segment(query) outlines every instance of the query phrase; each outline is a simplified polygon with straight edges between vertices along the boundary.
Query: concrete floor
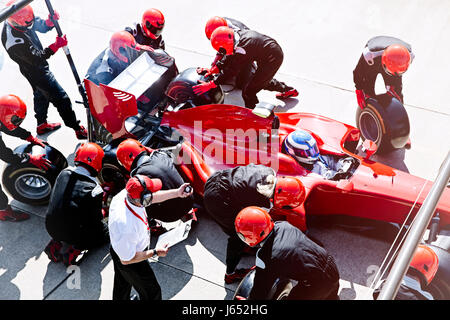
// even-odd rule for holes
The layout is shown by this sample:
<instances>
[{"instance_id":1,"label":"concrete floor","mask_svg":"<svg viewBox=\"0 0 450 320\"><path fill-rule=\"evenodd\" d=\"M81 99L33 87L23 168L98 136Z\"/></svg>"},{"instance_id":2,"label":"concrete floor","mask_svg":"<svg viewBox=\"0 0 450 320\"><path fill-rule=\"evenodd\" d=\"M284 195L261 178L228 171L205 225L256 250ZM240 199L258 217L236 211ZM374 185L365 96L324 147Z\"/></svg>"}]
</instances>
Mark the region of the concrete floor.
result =
<instances>
[{"instance_id":1,"label":"concrete floor","mask_svg":"<svg viewBox=\"0 0 450 320\"><path fill-rule=\"evenodd\" d=\"M448 97L449 84L446 60L450 47L450 2L436 0L358 1L343 0L338 2L329 0L318 2L286 0L279 4L266 0L229 1L173 0L159 3L158 7L166 16L166 26L163 33L167 50L175 59L180 70L194 66L209 66L214 56L214 51L204 35L204 24L211 15L228 16L242 21L252 28L275 38L281 45L285 54L284 62L277 75L278 79L298 88L300 96L280 105L277 110L312 112L354 125L356 108L352 72L366 42L370 37L382 34L396 36L412 44L416 58L404 78L405 105L410 119L412 149L397 151L385 156L376 156L376 160L430 180L434 180L441 164L450 149L450 103ZM33 207L12 203L33 214L30 220L20 223L0 222L0 299L14 300L19 299L112 299L113 269L107 246L88 255L78 270L67 269L60 264L50 263L43 250L49 239L44 226L45 207ZM209 299L216 300L231 299L237 285L225 285L223 281L226 238L217 225L206 216L200 216L188 239L171 249L168 256L152 264L162 289L164 299L198 300ZM134 0L132 6L125 6L123 1L53 0L52 3L61 16L61 27L68 37L70 49L79 73L83 76L91 62L108 44L111 33L134 23L149 5L148 1ZM357 230L336 225L319 222L312 225L311 232L324 243L327 249L336 259L341 275L341 299L371 299L368 287L389 248L392 234L388 231L377 237L373 229ZM12 93L20 96L28 105L28 114L23 126L34 133L35 125L31 88L1 47L0 52L0 94ZM52 70L73 101L81 99L63 52L59 52L48 61ZM44 138L63 153L71 161L78 142L70 129L63 128ZM226 103L243 105L239 92L232 92L226 96ZM280 104L271 92L261 92L258 96L263 101ZM36 1L33 6L37 15L48 16L43 2ZM81 105L74 103L74 109L82 123L86 123L85 111ZM55 35L54 30L40 37L45 46L52 42ZM20 140L2 135L3 140L12 147L22 144ZM49 121L62 121L55 109L49 108ZM254 262L249 256L242 263L249 265ZM384 87L378 82L377 88L381 93ZM0 0L0 8L6 1Z\"/></svg>"}]
</instances>

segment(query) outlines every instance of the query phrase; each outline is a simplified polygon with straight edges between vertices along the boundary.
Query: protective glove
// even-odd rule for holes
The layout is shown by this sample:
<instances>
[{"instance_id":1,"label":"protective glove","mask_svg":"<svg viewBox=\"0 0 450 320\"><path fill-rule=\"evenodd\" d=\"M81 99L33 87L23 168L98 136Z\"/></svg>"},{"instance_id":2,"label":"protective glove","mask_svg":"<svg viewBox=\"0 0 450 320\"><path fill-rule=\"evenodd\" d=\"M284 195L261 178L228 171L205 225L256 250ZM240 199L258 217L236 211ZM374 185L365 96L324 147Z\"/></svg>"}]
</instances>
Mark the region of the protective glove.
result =
<instances>
[{"instance_id":1,"label":"protective glove","mask_svg":"<svg viewBox=\"0 0 450 320\"><path fill-rule=\"evenodd\" d=\"M219 68L215 65L213 66L212 67L212 68L208 70L208 72L203 76L206 78L207 78L212 75L215 74L219 73L220 72Z\"/></svg>"},{"instance_id":2,"label":"protective glove","mask_svg":"<svg viewBox=\"0 0 450 320\"><path fill-rule=\"evenodd\" d=\"M220 72L220 71L216 65L213 65L211 69L205 68L200 68L202 67L197 68L197 73L200 75L204 75L205 79L206 78L214 74L216 74Z\"/></svg>"},{"instance_id":3,"label":"protective glove","mask_svg":"<svg viewBox=\"0 0 450 320\"><path fill-rule=\"evenodd\" d=\"M51 16L49 13L47 21L46 19L45 22L45 24L49 27L51 28L54 27L54 24L51 18ZM58 12L56 11L54 11L53 20L58 21L60 17Z\"/></svg>"},{"instance_id":4,"label":"protective glove","mask_svg":"<svg viewBox=\"0 0 450 320\"><path fill-rule=\"evenodd\" d=\"M48 47L52 50L54 54L55 53L57 52L59 48L64 47L66 46L68 42L66 36L66 35L61 36L63 37L58 36L56 37L56 41Z\"/></svg>"},{"instance_id":5,"label":"protective glove","mask_svg":"<svg viewBox=\"0 0 450 320\"><path fill-rule=\"evenodd\" d=\"M139 51L143 50L146 51L152 52L155 50L150 46L137 44L135 48Z\"/></svg>"},{"instance_id":6,"label":"protective glove","mask_svg":"<svg viewBox=\"0 0 450 320\"><path fill-rule=\"evenodd\" d=\"M216 88L218 86L212 81L206 82L199 80L198 82L201 84L192 87L195 94L200 95L205 93L212 89Z\"/></svg>"},{"instance_id":7,"label":"protective glove","mask_svg":"<svg viewBox=\"0 0 450 320\"><path fill-rule=\"evenodd\" d=\"M29 154L29 160L28 162L37 167L45 171L46 171L50 168L51 164L51 163L48 159L44 158L46 156L44 155L33 155Z\"/></svg>"},{"instance_id":8,"label":"protective glove","mask_svg":"<svg viewBox=\"0 0 450 320\"><path fill-rule=\"evenodd\" d=\"M363 109L366 107L366 99L369 98L367 97L363 90L355 90L357 101L360 108Z\"/></svg>"},{"instance_id":9,"label":"protective glove","mask_svg":"<svg viewBox=\"0 0 450 320\"><path fill-rule=\"evenodd\" d=\"M42 148L46 148L45 147L46 142L41 139L37 138L38 137L34 137L31 135L25 140L33 144L34 145L38 145L42 147Z\"/></svg>"},{"instance_id":10,"label":"protective glove","mask_svg":"<svg viewBox=\"0 0 450 320\"><path fill-rule=\"evenodd\" d=\"M393 86L388 86L390 85L386 86L387 93L398 100L403 103L403 99L400 96L395 90L395 87Z\"/></svg>"}]
</instances>

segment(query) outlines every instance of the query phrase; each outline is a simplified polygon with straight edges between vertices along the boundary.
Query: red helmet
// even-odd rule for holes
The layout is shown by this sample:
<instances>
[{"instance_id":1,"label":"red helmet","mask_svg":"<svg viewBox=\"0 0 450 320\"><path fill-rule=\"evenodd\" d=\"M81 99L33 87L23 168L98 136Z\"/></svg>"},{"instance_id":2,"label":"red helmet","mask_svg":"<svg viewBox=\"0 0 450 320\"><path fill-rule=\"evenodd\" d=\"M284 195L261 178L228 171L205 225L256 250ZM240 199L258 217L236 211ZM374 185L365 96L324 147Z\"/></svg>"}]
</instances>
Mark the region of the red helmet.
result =
<instances>
[{"instance_id":1,"label":"red helmet","mask_svg":"<svg viewBox=\"0 0 450 320\"><path fill-rule=\"evenodd\" d=\"M230 55L233 54L234 50L234 30L228 27L222 26L223 27L219 27L214 30L211 36L211 42L212 46L215 50L219 52L223 50L225 50L226 55Z\"/></svg>"},{"instance_id":2,"label":"red helmet","mask_svg":"<svg viewBox=\"0 0 450 320\"><path fill-rule=\"evenodd\" d=\"M118 161L127 171L131 171L131 168L134 161L142 152L148 152L146 147L138 141L134 139L126 139L120 143L117 149L116 153Z\"/></svg>"},{"instance_id":3,"label":"red helmet","mask_svg":"<svg viewBox=\"0 0 450 320\"><path fill-rule=\"evenodd\" d=\"M382 55L382 65L385 71L389 74L393 75L398 76L406 72L411 62L411 56L407 48L401 45L395 44L387 47L384 51Z\"/></svg>"},{"instance_id":4,"label":"red helmet","mask_svg":"<svg viewBox=\"0 0 450 320\"><path fill-rule=\"evenodd\" d=\"M14 27L21 29L27 28L31 28L33 25L35 16L32 8L29 4L24 7L16 12L7 19L8 23ZM10 6L16 2L16 0L10 0L6 5L6 6Z\"/></svg>"},{"instance_id":5,"label":"red helmet","mask_svg":"<svg viewBox=\"0 0 450 320\"><path fill-rule=\"evenodd\" d=\"M136 41L134 37L130 33L126 31L118 31L113 34L110 40L110 49L117 58L125 63L129 63L129 56L128 51L136 48Z\"/></svg>"},{"instance_id":6,"label":"red helmet","mask_svg":"<svg viewBox=\"0 0 450 320\"><path fill-rule=\"evenodd\" d=\"M303 203L305 199L305 188L301 180L295 177L278 177L276 183L274 194L274 206L279 208L288 207L293 208L297 207Z\"/></svg>"},{"instance_id":7,"label":"red helmet","mask_svg":"<svg viewBox=\"0 0 450 320\"><path fill-rule=\"evenodd\" d=\"M436 253L429 247L425 245L420 244L417 248L410 264L410 267L420 272L424 276L427 286L432 281L438 269L439 263L438 257Z\"/></svg>"},{"instance_id":8,"label":"red helmet","mask_svg":"<svg viewBox=\"0 0 450 320\"><path fill-rule=\"evenodd\" d=\"M225 19L221 17L217 16L215 16L208 19L208 20L205 27L205 33L208 40L211 39L211 36L214 30L219 27L224 26L228 26L228 25Z\"/></svg>"},{"instance_id":9,"label":"red helmet","mask_svg":"<svg viewBox=\"0 0 450 320\"><path fill-rule=\"evenodd\" d=\"M145 33L149 38L153 39L157 39L161 34L163 30L165 22L164 15L157 9L152 8L145 11L142 18L142 27Z\"/></svg>"},{"instance_id":10,"label":"red helmet","mask_svg":"<svg viewBox=\"0 0 450 320\"><path fill-rule=\"evenodd\" d=\"M266 211L261 208L254 206L250 206L240 211L235 220L235 228L239 238L252 247L258 244L266 238L274 228L274 223L270 215Z\"/></svg>"},{"instance_id":11,"label":"red helmet","mask_svg":"<svg viewBox=\"0 0 450 320\"><path fill-rule=\"evenodd\" d=\"M11 95L0 96L0 122L9 130L13 130L19 126L25 118L26 114L27 108L24 102L18 97L10 94Z\"/></svg>"},{"instance_id":12,"label":"red helmet","mask_svg":"<svg viewBox=\"0 0 450 320\"><path fill-rule=\"evenodd\" d=\"M93 168L96 172L100 171L102 167L102 163L104 155L104 151L97 143L87 142L89 143L84 143L77 149L74 160L75 164L81 163L85 164Z\"/></svg>"}]
</instances>

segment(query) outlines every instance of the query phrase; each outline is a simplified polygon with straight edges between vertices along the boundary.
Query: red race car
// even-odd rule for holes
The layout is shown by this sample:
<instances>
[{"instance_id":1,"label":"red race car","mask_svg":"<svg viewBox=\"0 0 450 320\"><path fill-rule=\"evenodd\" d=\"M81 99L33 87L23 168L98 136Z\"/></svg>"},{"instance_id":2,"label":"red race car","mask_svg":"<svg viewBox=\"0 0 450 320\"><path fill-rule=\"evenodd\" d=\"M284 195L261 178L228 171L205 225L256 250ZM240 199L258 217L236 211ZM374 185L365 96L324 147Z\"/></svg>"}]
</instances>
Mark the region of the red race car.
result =
<instances>
[{"instance_id":1,"label":"red race car","mask_svg":"<svg viewBox=\"0 0 450 320\"><path fill-rule=\"evenodd\" d=\"M370 160L370 154L376 151L369 139L365 141L367 152L363 158L355 153L360 137L360 131L354 127L323 116L307 113L273 113L273 106L268 108L258 107L254 111L241 107L223 104L223 93L220 88L201 97L192 93L192 86L202 79L193 67L178 74L173 58L168 58L165 52L156 50L153 54L143 55L131 65L108 86L102 85L98 86L85 79L85 86L92 116L111 134L108 138L103 136L93 142L104 144L105 156L102 170L99 175L100 180L115 185L117 191L125 186L127 172L117 162L115 151L119 143L125 138L134 137L147 146L154 148L172 148L176 154L179 170L187 181L191 183L198 196L202 195L205 182L214 171L251 163L262 164L274 168L278 175L298 176L306 187L306 199L302 205L294 209L271 212L275 219L285 219L302 230L306 230L306 215L345 215L402 224L409 215L413 218L425 199L431 187L431 182L379 163ZM283 150L283 143L287 135L298 129L305 129L316 139L320 154L338 159L346 158L346 165L332 178L319 175L308 170ZM446 188L435 211L439 214L441 226L450 225L450 189ZM11 174L2 178L11 181L10 186L18 185L17 181L24 180L27 190L31 188L27 180ZM46 201L50 188L47 183L46 191L41 198L34 193L24 201ZM54 148L45 148L49 158L54 162L61 157ZM62 164L55 173L68 163L60 158ZM10 168L23 174L24 168ZM388 103L394 99L387 97Z\"/></svg>"},{"instance_id":2,"label":"red race car","mask_svg":"<svg viewBox=\"0 0 450 320\"><path fill-rule=\"evenodd\" d=\"M423 179L373 161L368 156L362 157L354 153L360 138L359 130L349 125L318 115L307 113L273 113L264 118L245 108L228 105L207 105L172 113L165 113L161 124L177 129L185 138L182 151L190 156L180 155L180 168L200 195L207 178L215 170L252 163L262 164L273 167L279 175L297 176L301 179L306 189L306 199L303 205L295 209L277 213L302 230L306 229L306 215L347 215L402 224L409 213L414 217L430 190L432 182ZM283 151L283 142L287 135L299 128L309 131L316 140L321 154L326 154L353 159L344 172L330 180L307 170L292 157ZM440 215L441 227L450 224L450 190L448 187L443 194L436 210ZM372 148L368 153L376 151Z\"/></svg>"},{"instance_id":3,"label":"red race car","mask_svg":"<svg viewBox=\"0 0 450 320\"><path fill-rule=\"evenodd\" d=\"M273 113L271 108L259 108L252 110L237 106L221 104L209 104L181 110L162 113L161 117L146 117L145 123L152 123L152 129L146 131L145 135L135 137L149 146L155 147L153 139L159 134L159 147L173 147L176 152L179 170L187 181L191 183L198 195L202 195L205 182L214 171L251 163L262 164L274 168L278 175L298 176L306 187L306 201L296 209L271 212L276 219L285 219L302 230L306 230L306 215L346 215L402 224L409 213L414 217L430 190L432 182L370 160L370 154L377 150L371 148L369 139L365 144L369 146L365 158L354 153L360 139L360 133L357 128L322 116L308 113ZM115 125L101 123L107 128L116 128L112 133L114 139L105 149L109 155L104 159L109 162L101 176L105 180L121 171L117 161L113 159L115 147L125 138L134 135L127 132L140 132L134 127L135 121L124 120L137 111L135 99L115 99L125 94L104 85L98 86L88 84L87 88L93 116L99 111L117 114L114 118ZM299 128L306 130L311 133L316 140L321 154L351 159L346 168L332 179L328 179L307 170L292 157L283 151L283 142L287 135ZM436 210L440 215L440 226L450 225L450 190L447 187ZM166 134L166 138L161 138L161 132ZM164 141L169 141L168 145L164 145Z\"/></svg>"}]
</instances>

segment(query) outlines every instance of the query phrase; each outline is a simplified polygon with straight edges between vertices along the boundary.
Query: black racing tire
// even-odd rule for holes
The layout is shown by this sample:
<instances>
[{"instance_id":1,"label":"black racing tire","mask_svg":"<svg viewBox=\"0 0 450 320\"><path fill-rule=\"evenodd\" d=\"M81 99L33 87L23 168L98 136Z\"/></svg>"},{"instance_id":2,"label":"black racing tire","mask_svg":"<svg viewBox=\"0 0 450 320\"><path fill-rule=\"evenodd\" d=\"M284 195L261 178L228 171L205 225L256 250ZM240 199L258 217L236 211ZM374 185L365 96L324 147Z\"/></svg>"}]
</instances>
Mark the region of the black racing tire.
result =
<instances>
[{"instance_id":1,"label":"black racing tire","mask_svg":"<svg viewBox=\"0 0 450 320\"><path fill-rule=\"evenodd\" d=\"M196 106L211 104L221 104L224 100L224 93L220 86L210 90L202 95L198 95L194 93L192 87L198 84L198 81L209 81L202 76L198 74L195 68L188 68L176 76L168 85L166 91L166 95L171 99L173 106L175 106L190 101Z\"/></svg>"},{"instance_id":2,"label":"black racing tire","mask_svg":"<svg viewBox=\"0 0 450 320\"><path fill-rule=\"evenodd\" d=\"M403 148L406 144L409 138L410 127L407 113L402 103L396 99L387 94L383 94L366 100L366 107L362 109L358 107L356 114L356 121L357 127L360 131L362 140L371 140L375 142L378 148L377 152L381 154L390 152L395 149Z\"/></svg>"},{"instance_id":3,"label":"black racing tire","mask_svg":"<svg viewBox=\"0 0 450 320\"><path fill-rule=\"evenodd\" d=\"M276 285L276 290L275 288L274 293L267 297L268 300L286 300L289 296L294 286L294 284L289 280L281 280L283 281L279 281Z\"/></svg>"},{"instance_id":4,"label":"black racing tire","mask_svg":"<svg viewBox=\"0 0 450 320\"><path fill-rule=\"evenodd\" d=\"M55 149L47 146L45 149L46 154L46 158L52 162L53 166L47 171L42 170L28 163L23 163L15 165L9 164L6 165L2 175L2 184L8 194L17 201L32 205L43 205L47 204L50 198L51 192L57 177L62 170L67 167L67 161L61 153ZM42 154L45 150L39 146L23 145L15 149L15 152L22 153Z\"/></svg>"},{"instance_id":5,"label":"black racing tire","mask_svg":"<svg viewBox=\"0 0 450 320\"><path fill-rule=\"evenodd\" d=\"M356 117L357 128L360 129L362 141L368 140L373 140L378 147L378 152L390 152L393 148L388 142L386 136L386 129L384 121L380 113L374 106L368 104L364 109L358 107Z\"/></svg>"},{"instance_id":6,"label":"black racing tire","mask_svg":"<svg viewBox=\"0 0 450 320\"><path fill-rule=\"evenodd\" d=\"M242 279L237 288L233 296L233 300L237 300L236 296L239 296L248 299L248 298L253 287L254 279L256 273L256 269L253 269Z\"/></svg>"},{"instance_id":7,"label":"black racing tire","mask_svg":"<svg viewBox=\"0 0 450 320\"><path fill-rule=\"evenodd\" d=\"M433 296L434 300L449 300L450 298L450 286L447 281L447 279L435 279L426 287L426 291L427 291Z\"/></svg>"},{"instance_id":8,"label":"black racing tire","mask_svg":"<svg viewBox=\"0 0 450 320\"><path fill-rule=\"evenodd\" d=\"M100 184L108 183L112 183L114 186L114 190L112 190L112 196L124 189L127 181L125 173L119 167L114 164L110 163L103 163L102 169L99 173L98 177Z\"/></svg>"}]
</instances>

